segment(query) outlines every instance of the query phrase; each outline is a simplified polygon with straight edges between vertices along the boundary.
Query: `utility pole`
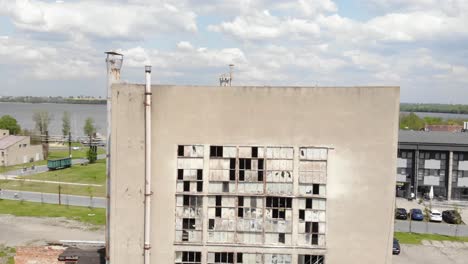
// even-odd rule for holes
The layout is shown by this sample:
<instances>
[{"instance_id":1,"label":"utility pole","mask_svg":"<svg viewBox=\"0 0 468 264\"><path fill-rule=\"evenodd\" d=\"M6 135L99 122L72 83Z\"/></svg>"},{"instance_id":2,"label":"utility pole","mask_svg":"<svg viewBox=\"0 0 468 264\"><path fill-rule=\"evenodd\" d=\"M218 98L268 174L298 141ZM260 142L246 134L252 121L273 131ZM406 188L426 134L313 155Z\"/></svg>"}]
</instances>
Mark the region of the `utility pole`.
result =
<instances>
[{"instance_id":1,"label":"utility pole","mask_svg":"<svg viewBox=\"0 0 468 264\"><path fill-rule=\"evenodd\" d=\"M71 149L71 132L69 132L68 142L69 148L69 157L72 158Z\"/></svg>"},{"instance_id":2,"label":"utility pole","mask_svg":"<svg viewBox=\"0 0 468 264\"><path fill-rule=\"evenodd\" d=\"M58 200L60 206L61 204L61 189L60 180L58 175L57 173L58 185Z\"/></svg>"}]
</instances>

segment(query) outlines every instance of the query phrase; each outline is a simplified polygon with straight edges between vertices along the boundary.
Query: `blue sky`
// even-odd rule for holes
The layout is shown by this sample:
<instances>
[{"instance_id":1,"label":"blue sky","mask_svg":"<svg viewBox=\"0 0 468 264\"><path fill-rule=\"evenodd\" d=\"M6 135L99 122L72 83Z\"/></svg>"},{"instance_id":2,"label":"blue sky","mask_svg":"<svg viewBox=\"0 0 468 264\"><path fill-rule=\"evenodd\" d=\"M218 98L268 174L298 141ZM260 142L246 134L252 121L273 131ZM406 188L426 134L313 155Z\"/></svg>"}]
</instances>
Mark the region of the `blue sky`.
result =
<instances>
[{"instance_id":1,"label":"blue sky","mask_svg":"<svg viewBox=\"0 0 468 264\"><path fill-rule=\"evenodd\" d=\"M121 78L130 82L144 82L144 64L153 64L153 83L217 85L219 75L228 71L228 64L235 63L235 85L295 85L316 86L401 85L401 102L468 103L468 0L357 0L353 1L339 0L224 0L173 1L165 0L76 0L72 1L0 0L0 77L2 81L0 95L86 95L103 96L105 92L104 50L119 50L125 55Z\"/></svg>"}]
</instances>

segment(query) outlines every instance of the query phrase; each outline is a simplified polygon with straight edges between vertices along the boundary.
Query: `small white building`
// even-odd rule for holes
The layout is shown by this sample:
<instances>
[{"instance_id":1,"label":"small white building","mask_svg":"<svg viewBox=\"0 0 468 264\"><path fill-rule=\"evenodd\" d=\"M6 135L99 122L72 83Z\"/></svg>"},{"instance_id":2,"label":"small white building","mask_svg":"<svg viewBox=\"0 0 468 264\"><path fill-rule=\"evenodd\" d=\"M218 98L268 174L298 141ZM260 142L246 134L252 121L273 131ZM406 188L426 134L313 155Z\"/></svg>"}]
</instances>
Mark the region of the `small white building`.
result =
<instances>
[{"instance_id":1,"label":"small white building","mask_svg":"<svg viewBox=\"0 0 468 264\"><path fill-rule=\"evenodd\" d=\"M0 130L0 166L8 166L31 162L36 161L43 160L42 146L38 145L30 145L30 136L21 136L9 135L9 130Z\"/></svg>"}]
</instances>

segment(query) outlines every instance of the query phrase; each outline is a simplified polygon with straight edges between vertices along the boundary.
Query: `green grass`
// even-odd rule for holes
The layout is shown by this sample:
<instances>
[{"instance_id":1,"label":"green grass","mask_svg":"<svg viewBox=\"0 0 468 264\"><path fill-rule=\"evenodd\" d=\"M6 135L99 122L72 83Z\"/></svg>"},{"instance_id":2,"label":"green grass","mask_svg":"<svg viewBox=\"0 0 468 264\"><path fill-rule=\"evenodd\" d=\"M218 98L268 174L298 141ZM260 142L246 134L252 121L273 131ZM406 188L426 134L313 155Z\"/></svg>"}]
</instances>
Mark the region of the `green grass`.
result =
<instances>
[{"instance_id":1,"label":"green grass","mask_svg":"<svg viewBox=\"0 0 468 264\"><path fill-rule=\"evenodd\" d=\"M49 151L49 154L48 159L53 159L64 158L69 157L69 154L68 147L67 147L63 149L53 149ZM73 160L74 159L82 158L86 158L87 156L87 152L90 148L85 146L80 145L76 145L80 147L80 149L78 150L72 150L71 152ZM102 148L98 148L98 154L104 154L106 149Z\"/></svg>"},{"instance_id":2,"label":"green grass","mask_svg":"<svg viewBox=\"0 0 468 264\"><path fill-rule=\"evenodd\" d=\"M3 214L9 214L17 216L44 217L65 217L65 218L78 221L95 225L105 225L105 209L97 208L92 208L72 206L47 204L38 203L21 201L0 200L0 212Z\"/></svg>"},{"instance_id":3,"label":"green grass","mask_svg":"<svg viewBox=\"0 0 468 264\"><path fill-rule=\"evenodd\" d=\"M14 264L14 256L16 252L15 248L7 247L3 246L5 245L0 245L0 263L13 264Z\"/></svg>"},{"instance_id":4,"label":"green grass","mask_svg":"<svg viewBox=\"0 0 468 264\"><path fill-rule=\"evenodd\" d=\"M41 180L53 181L70 182L78 183L95 184L105 184L106 180L106 161L103 159L95 161L96 163L84 166L76 164L69 168L41 173L35 175L29 176L20 177L18 178Z\"/></svg>"},{"instance_id":5,"label":"green grass","mask_svg":"<svg viewBox=\"0 0 468 264\"><path fill-rule=\"evenodd\" d=\"M70 168L54 171L50 171L29 176L19 177L17 179L29 179L49 181L71 182L75 183L94 184L102 185L100 187L88 186L66 185L60 185L62 194L67 194L88 196L101 197L105 197L106 193L106 160L99 160L95 163L84 166L78 165L74 165ZM12 180L0 180L0 188L4 189L50 193L58 193L59 185L54 183L31 182Z\"/></svg>"},{"instance_id":6,"label":"green grass","mask_svg":"<svg viewBox=\"0 0 468 264\"><path fill-rule=\"evenodd\" d=\"M421 234L413 233L395 232L394 235L395 238L398 239L401 244L421 244L422 240L448 241L461 242L468 242L468 237L459 237L449 236L434 234Z\"/></svg>"}]
</instances>

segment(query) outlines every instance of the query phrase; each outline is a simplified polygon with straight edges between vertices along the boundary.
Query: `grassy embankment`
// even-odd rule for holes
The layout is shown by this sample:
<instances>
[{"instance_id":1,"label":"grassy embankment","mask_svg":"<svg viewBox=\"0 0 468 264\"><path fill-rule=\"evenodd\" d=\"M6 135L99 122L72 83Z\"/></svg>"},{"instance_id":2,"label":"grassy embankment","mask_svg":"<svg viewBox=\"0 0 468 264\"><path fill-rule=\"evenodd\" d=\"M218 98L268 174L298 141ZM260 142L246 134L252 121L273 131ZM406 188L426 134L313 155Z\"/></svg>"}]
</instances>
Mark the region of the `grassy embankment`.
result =
<instances>
[{"instance_id":1,"label":"grassy embankment","mask_svg":"<svg viewBox=\"0 0 468 264\"><path fill-rule=\"evenodd\" d=\"M62 205L46 204L22 201L0 200L0 214L9 214L17 216L42 217L64 217L68 219L96 225L105 225L105 209L99 208L93 208L72 206Z\"/></svg>"},{"instance_id":2,"label":"grassy embankment","mask_svg":"<svg viewBox=\"0 0 468 264\"><path fill-rule=\"evenodd\" d=\"M14 256L16 252L15 248L5 247L4 245L0 245L0 263L10 264L14 264Z\"/></svg>"},{"instance_id":3,"label":"grassy embankment","mask_svg":"<svg viewBox=\"0 0 468 264\"><path fill-rule=\"evenodd\" d=\"M421 244L422 240L444 241L461 242L468 242L468 237L459 237L449 236L434 234L421 234L413 233L395 232L394 237L399 240L400 244Z\"/></svg>"},{"instance_id":4,"label":"grassy embankment","mask_svg":"<svg viewBox=\"0 0 468 264\"><path fill-rule=\"evenodd\" d=\"M106 175L105 174L105 160L99 160L95 163L84 166L80 165L74 165L70 168L59 170L45 172L30 176L18 177L18 179L30 179L46 181L69 182L76 183L93 184L102 185L98 187L92 186L66 185L62 184L60 186L61 194L68 194L88 196L99 197L105 197L106 193L105 188ZM54 183L32 182L13 180L0 180L0 188L5 189L37 192L50 193L58 193L59 189L59 184Z\"/></svg>"}]
</instances>

